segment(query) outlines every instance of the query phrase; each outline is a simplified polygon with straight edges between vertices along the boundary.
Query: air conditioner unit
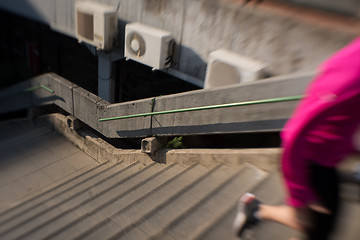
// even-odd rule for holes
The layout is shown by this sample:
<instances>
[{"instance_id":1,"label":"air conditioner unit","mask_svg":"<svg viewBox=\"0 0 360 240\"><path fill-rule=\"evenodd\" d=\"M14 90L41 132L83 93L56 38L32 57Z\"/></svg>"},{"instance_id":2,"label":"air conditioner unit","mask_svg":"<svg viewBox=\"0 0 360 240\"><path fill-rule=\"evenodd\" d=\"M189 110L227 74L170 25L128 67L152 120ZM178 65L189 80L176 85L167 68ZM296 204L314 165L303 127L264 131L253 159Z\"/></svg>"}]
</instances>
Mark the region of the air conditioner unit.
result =
<instances>
[{"instance_id":1,"label":"air conditioner unit","mask_svg":"<svg viewBox=\"0 0 360 240\"><path fill-rule=\"evenodd\" d=\"M224 49L220 49L210 53L209 57L204 86L204 88L211 88L223 86L245 82L253 81L264 77L267 64L235 53Z\"/></svg>"},{"instance_id":2,"label":"air conditioner unit","mask_svg":"<svg viewBox=\"0 0 360 240\"><path fill-rule=\"evenodd\" d=\"M85 42L94 46L98 49L106 50L115 47L117 43L117 35L118 30L117 25L117 12L115 7L110 6L103 4L95 2L85 1L79 1L75 3L76 36L79 42Z\"/></svg>"},{"instance_id":3,"label":"air conditioner unit","mask_svg":"<svg viewBox=\"0 0 360 240\"><path fill-rule=\"evenodd\" d=\"M168 67L171 65L174 49L175 43L172 36L170 32L159 29L139 23L131 23L126 25L125 32L125 47L124 54L126 58L134 60L141 63L152 67L156 69L163 69Z\"/></svg>"}]
</instances>

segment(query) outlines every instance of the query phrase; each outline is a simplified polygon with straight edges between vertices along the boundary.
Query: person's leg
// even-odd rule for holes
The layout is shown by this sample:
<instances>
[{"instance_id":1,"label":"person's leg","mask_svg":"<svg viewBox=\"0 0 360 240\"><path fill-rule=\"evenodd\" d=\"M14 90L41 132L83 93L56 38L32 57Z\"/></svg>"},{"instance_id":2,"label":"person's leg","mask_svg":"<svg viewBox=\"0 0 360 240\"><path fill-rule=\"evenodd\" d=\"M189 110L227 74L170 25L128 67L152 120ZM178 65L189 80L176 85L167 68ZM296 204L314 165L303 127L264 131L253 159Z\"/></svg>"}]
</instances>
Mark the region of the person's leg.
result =
<instances>
[{"instance_id":1,"label":"person's leg","mask_svg":"<svg viewBox=\"0 0 360 240\"><path fill-rule=\"evenodd\" d=\"M284 225L307 234L309 240L322 240L327 238L331 230L331 226L330 224L332 217L329 210L319 205L313 205L308 208L296 208L286 205L272 206L274 205L266 205L261 203L255 204L240 203L241 208L238 212L234 225L234 230L239 237L244 229L261 221L273 221Z\"/></svg>"},{"instance_id":2,"label":"person's leg","mask_svg":"<svg viewBox=\"0 0 360 240\"><path fill-rule=\"evenodd\" d=\"M300 231L302 231L308 235L309 240L324 240L328 238L334 226L339 206L339 184L336 170L332 168L328 168L313 164L310 171L311 181L314 189L318 194L321 201L321 205L311 205L305 208L295 208L286 205L274 206L263 204L256 199L254 195L247 193L240 200L238 212L234 224L234 229L238 235L248 226L256 223L260 220L265 220L274 221L285 225Z\"/></svg>"},{"instance_id":3,"label":"person's leg","mask_svg":"<svg viewBox=\"0 0 360 240\"><path fill-rule=\"evenodd\" d=\"M261 220L272 221L274 221L290 227L297 230L302 231L304 230L302 226L303 226L298 219L298 210L290 206L286 205L275 206L267 205L262 204L261 206L260 204L258 215Z\"/></svg>"},{"instance_id":4,"label":"person's leg","mask_svg":"<svg viewBox=\"0 0 360 240\"><path fill-rule=\"evenodd\" d=\"M307 208L298 209L285 205L277 206L273 206L261 204L258 211L256 214L260 219L265 220L274 221L304 232L308 235L308 240L323 240L328 239L335 225L339 207L339 179L336 170L332 168L328 168L313 164L311 167L311 178L312 186L319 196L322 205L311 205Z\"/></svg>"},{"instance_id":5,"label":"person's leg","mask_svg":"<svg viewBox=\"0 0 360 240\"><path fill-rule=\"evenodd\" d=\"M323 240L328 239L335 225L339 209L339 181L337 173L334 168L329 168L323 167L315 164L311 166L312 175L311 173L312 179L311 179L313 187L319 196L321 203L324 208L329 211L325 213L312 208L311 215L312 227L308 228L306 232L310 240Z\"/></svg>"},{"instance_id":6,"label":"person's leg","mask_svg":"<svg viewBox=\"0 0 360 240\"><path fill-rule=\"evenodd\" d=\"M240 199L238 207L238 211L233 224L233 227L236 235L241 236L243 230L252 225L256 224L260 221L274 221L285 225L300 231L304 231L307 227L308 222L306 217L309 209L299 209L291 207L286 205L276 206L266 205L257 200L253 194L249 193L245 193Z\"/></svg>"}]
</instances>

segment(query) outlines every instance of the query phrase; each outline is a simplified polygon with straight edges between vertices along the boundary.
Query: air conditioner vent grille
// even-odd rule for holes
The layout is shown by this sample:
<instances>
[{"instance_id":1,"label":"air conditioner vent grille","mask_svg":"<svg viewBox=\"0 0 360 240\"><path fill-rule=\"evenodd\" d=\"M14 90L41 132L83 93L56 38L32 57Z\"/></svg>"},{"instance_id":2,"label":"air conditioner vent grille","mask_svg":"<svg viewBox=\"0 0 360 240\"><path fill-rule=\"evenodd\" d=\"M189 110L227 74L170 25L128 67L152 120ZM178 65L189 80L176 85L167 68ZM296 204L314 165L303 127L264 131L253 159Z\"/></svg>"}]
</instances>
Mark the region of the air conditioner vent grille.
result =
<instances>
[{"instance_id":1,"label":"air conditioner vent grille","mask_svg":"<svg viewBox=\"0 0 360 240\"><path fill-rule=\"evenodd\" d=\"M126 45L129 51L133 54L138 57L143 57L146 52L146 45L144 40L142 36L136 32L131 32L127 37L127 41Z\"/></svg>"},{"instance_id":2,"label":"air conditioner vent grille","mask_svg":"<svg viewBox=\"0 0 360 240\"><path fill-rule=\"evenodd\" d=\"M95 46L99 50L108 50L112 49L117 46L118 32L118 21L116 8L112 6L106 4L102 4L97 2L87 1L75 1L75 35L79 42L84 42L91 45Z\"/></svg>"},{"instance_id":3,"label":"air conditioner vent grille","mask_svg":"<svg viewBox=\"0 0 360 240\"><path fill-rule=\"evenodd\" d=\"M173 38L170 32L140 23L136 22L127 24L125 28L125 39L124 56L128 59L130 59L146 65L155 69L164 69L170 67L175 46Z\"/></svg>"},{"instance_id":4,"label":"air conditioner vent grille","mask_svg":"<svg viewBox=\"0 0 360 240\"><path fill-rule=\"evenodd\" d=\"M77 12L77 20L78 34L83 37L92 41L93 41L93 39L94 31L93 33L94 25L93 20L94 18L92 14L89 14L81 12Z\"/></svg>"}]
</instances>

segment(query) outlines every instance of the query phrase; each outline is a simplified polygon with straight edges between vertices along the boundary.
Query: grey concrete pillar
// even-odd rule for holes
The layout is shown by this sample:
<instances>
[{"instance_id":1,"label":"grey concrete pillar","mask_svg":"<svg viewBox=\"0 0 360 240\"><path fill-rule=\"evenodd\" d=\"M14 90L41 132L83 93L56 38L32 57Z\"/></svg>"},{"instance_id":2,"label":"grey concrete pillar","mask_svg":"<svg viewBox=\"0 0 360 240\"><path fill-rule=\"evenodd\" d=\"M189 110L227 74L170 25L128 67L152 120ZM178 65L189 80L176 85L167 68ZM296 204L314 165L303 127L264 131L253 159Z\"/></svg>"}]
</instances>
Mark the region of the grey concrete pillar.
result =
<instances>
[{"instance_id":1,"label":"grey concrete pillar","mask_svg":"<svg viewBox=\"0 0 360 240\"><path fill-rule=\"evenodd\" d=\"M111 59L111 55L109 54L104 54L100 53L102 54L98 54L98 96L107 101L111 103L115 102L114 101L115 95L115 73L114 64Z\"/></svg>"}]
</instances>

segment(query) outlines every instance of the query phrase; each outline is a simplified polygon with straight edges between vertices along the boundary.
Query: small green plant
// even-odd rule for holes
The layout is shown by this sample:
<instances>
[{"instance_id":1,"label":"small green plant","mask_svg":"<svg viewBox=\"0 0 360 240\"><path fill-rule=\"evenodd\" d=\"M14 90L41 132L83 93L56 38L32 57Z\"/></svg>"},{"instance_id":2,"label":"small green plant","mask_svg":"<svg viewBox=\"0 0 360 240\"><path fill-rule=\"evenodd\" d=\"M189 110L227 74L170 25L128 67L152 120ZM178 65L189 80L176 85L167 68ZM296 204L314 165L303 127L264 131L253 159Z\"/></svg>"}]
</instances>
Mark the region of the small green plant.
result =
<instances>
[{"instance_id":1,"label":"small green plant","mask_svg":"<svg viewBox=\"0 0 360 240\"><path fill-rule=\"evenodd\" d=\"M184 148L184 146L182 142L183 137L181 135L180 137L176 137L172 140L167 143L167 148L171 149L175 149Z\"/></svg>"}]
</instances>

